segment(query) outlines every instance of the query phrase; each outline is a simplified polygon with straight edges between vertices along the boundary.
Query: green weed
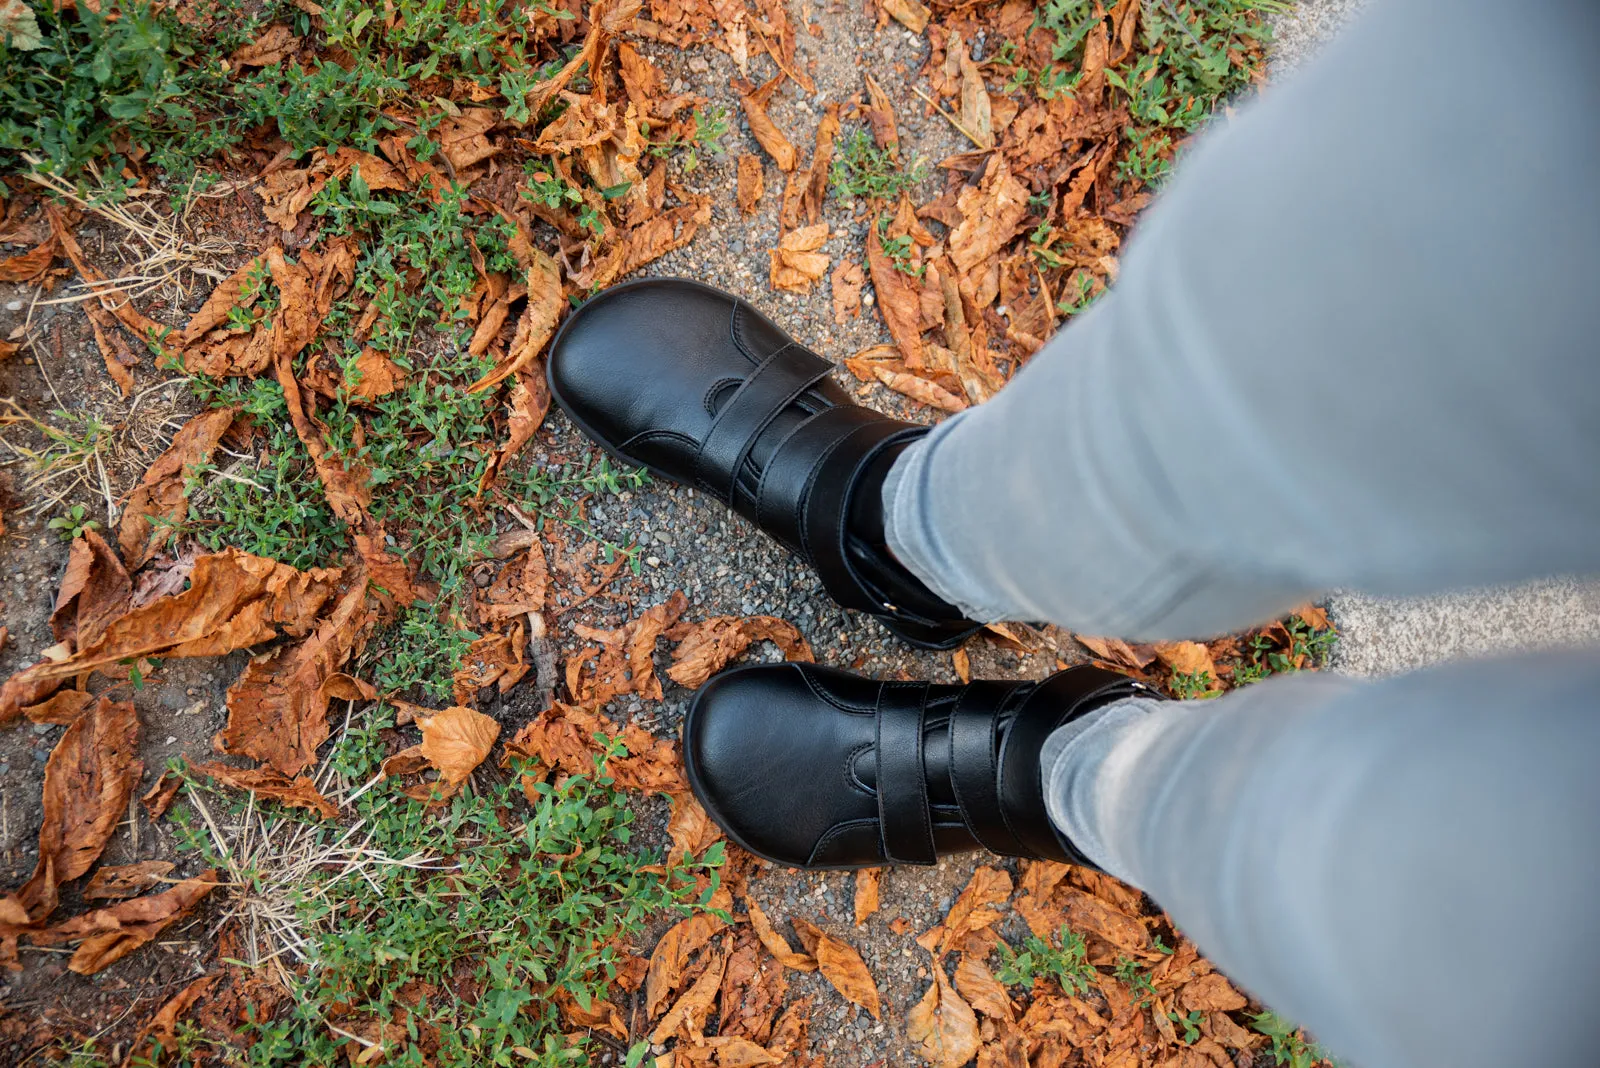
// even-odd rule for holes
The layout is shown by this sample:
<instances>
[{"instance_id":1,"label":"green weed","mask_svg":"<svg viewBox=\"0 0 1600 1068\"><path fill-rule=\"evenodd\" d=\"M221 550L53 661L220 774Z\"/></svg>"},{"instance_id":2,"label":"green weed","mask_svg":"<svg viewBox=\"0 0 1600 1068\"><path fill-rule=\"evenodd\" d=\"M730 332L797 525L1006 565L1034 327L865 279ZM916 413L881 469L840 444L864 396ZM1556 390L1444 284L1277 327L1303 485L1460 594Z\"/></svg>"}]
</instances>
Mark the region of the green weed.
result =
<instances>
[{"instance_id":1,"label":"green weed","mask_svg":"<svg viewBox=\"0 0 1600 1068\"><path fill-rule=\"evenodd\" d=\"M894 150L877 148L871 135L865 129L857 129L837 143L830 171L830 182L836 198L844 202L859 197L882 200L892 200L919 185L930 174L927 165L919 159L906 166L896 162Z\"/></svg>"},{"instance_id":2,"label":"green weed","mask_svg":"<svg viewBox=\"0 0 1600 1068\"><path fill-rule=\"evenodd\" d=\"M1199 1025L1204 1019L1203 1013L1195 1009L1186 1015L1173 1011L1167 1013L1168 1018L1176 1025L1183 1027L1183 1033L1180 1037L1180 1041L1186 1045L1190 1045L1197 1041L1201 1034Z\"/></svg>"},{"instance_id":3,"label":"green weed","mask_svg":"<svg viewBox=\"0 0 1600 1068\"><path fill-rule=\"evenodd\" d=\"M1320 1045L1307 1039L1303 1032L1294 1024L1269 1010L1252 1016L1252 1025L1256 1030L1270 1038L1272 1043L1271 1051L1275 1064L1289 1068L1310 1068L1320 1062L1333 1060Z\"/></svg>"},{"instance_id":4,"label":"green weed","mask_svg":"<svg viewBox=\"0 0 1600 1068\"><path fill-rule=\"evenodd\" d=\"M719 846L692 868L647 869L663 860L631 847L633 811L605 771L606 760L625 751L613 740L591 774L535 787L531 804L520 788L519 766L507 776L488 774L482 792L469 788L438 809L407 799L397 787L368 789L350 805L370 856L408 859L408 863L365 862L358 874L333 863L318 866L289 902L307 946L308 968L296 975L293 1005L276 1017L247 1024L248 1048L236 1051L237 1063L260 1068L343 1061L347 1033L372 1020L395 1021L406 1036L387 1064L422 1065L421 1043L438 1044L429 1062L441 1066L590 1064L590 1046L566 1039L553 996L560 988L584 1008L603 996L622 959L621 945L661 915L685 915L704 907L718 884ZM378 773L393 715L377 704L342 736L327 761L348 782L368 782ZM179 847L212 865L226 862L192 809L195 793L214 806L210 788L191 780L172 815ZM302 824L297 837L325 846L343 832L284 810L280 819ZM248 893L274 885L271 853L256 853L244 875ZM247 802L224 798L236 820ZM636 1043L628 1052L636 1065L647 1047ZM695 874L707 885L695 893Z\"/></svg>"},{"instance_id":5,"label":"green weed","mask_svg":"<svg viewBox=\"0 0 1600 1068\"><path fill-rule=\"evenodd\" d=\"M1113 969L1113 974L1127 986L1131 995L1138 1000L1141 1007L1147 1006L1156 993L1148 972L1143 969L1138 962L1127 956L1119 956Z\"/></svg>"},{"instance_id":6,"label":"green weed","mask_svg":"<svg viewBox=\"0 0 1600 1068\"><path fill-rule=\"evenodd\" d=\"M1209 671L1202 671L1185 673L1173 671L1169 684L1175 696L1181 699L1200 699L1213 698L1220 695L1222 691L1216 687L1215 679Z\"/></svg>"},{"instance_id":7,"label":"green weed","mask_svg":"<svg viewBox=\"0 0 1600 1068\"><path fill-rule=\"evenodd\" d=\"M66 515L53 518L48 522L48 528L55 530L63 541L72 541L82 536L88 531L101 529L101 525L97 520L86 518L86 507L81 504L73 504Z\"/></svg>"},{"instance_id":8,"label":"green weed","mask_svg":"<svg viewBox=\"0 0 1600 1068\"><path fill-rule=\"evenodd\" d=\"M650 142L649 151L652 156L663 157L677 151L684 151L683 169L690 174L699 167L699 152L719 156L723 154L722 139L729 131L729 110L725 105L715 104L704 110L696 107L691 114L687 136L673 132L659 142Z\"/></svg>"},{"instance_id":9,"label":"green weed","mask_svg":"<svg viewBox=\"0 0 1600 1068\"><path fill-rule=\"evenodd\" d=\"M1059 948L1036 936L1030 934L1019 951L1003 941L998 946L1001 962L994 974L1003 984L1031 986L1036 978L1054 979L1068 994L1081 994L1090 991L1098 972L1087 960L1087 947L1083 938L1063 924L1058 933Z\"/></svg>"},{"instance_id":10,"label":"green weed","mask_svg":"<svg viewBox=\"0 0 1600 1068\"><path fill-rule=\"evenodd\" d=\"M887 236L886 229L889 219L885 216L880 216L876 223L875 237L884 255L890 259L893 269L921 281L926 272L926 264L913 264L913 240L909 234L893 237Z\"/></svg>"},{"instance_id":11,"label":"green weed","mask_svg":"<svg viewBox=\"0 0 1600 1068\"><path fill-rule=\"evenodd\" d=\"M1325 666L1338 639L1337 631L1331 628L1319 630L1298 616L1292 616L1284 623L1290 640L1288 649L1280 649L1275 641L1262 634L1254 635L1247 644L1244 657L1233 664L1233 684L1239 686L1259 681L1275 674L1292 674L1302 669L1298 665L1303 657L1310 668L1319 669Z\"/></svg>"}]
</instances>

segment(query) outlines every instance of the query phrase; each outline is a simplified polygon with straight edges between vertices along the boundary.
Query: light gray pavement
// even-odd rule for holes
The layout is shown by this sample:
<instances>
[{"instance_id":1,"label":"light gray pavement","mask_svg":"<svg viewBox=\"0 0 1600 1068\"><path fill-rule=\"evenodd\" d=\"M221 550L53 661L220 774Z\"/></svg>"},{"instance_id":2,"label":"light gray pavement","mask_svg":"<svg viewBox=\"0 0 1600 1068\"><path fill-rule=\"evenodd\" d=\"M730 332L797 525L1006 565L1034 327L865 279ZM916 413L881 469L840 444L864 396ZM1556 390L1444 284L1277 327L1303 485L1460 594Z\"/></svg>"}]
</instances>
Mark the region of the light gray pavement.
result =
<instances>
[{"instance_id":1,"label":"light gray pavement","mask_svg":"<svg viewBox=\"0 0 1600 1068\"><path fill-rule=\"evenodd\" d=\"M1600 577L1547 579L1519 587L1461 591L1435 597L1395 600L1379 599L1353 593L1339 593L1330 598L1329 609L1342 634L1333 663L1335 670L1358 675L1394 674L1450 659L1522 650L1600 643ZM1272 74L1277 78L1307 60L1365 5L1366 0L1303 0L1275 20Z\"/></svg>"}]
</instances>

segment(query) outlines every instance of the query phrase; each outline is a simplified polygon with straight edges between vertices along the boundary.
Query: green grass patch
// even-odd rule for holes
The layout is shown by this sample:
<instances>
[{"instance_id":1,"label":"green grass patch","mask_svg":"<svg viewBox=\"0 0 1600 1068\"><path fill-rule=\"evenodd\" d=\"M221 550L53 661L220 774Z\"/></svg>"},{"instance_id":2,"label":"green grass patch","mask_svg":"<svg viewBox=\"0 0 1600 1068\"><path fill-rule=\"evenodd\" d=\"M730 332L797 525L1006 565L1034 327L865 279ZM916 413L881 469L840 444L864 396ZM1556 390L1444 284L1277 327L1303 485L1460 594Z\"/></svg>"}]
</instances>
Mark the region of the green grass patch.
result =
<instances>
[{"instance_id":1,"label":"green grass patch","mask_svg":"<svg viewBox=\"0 0 1600 1068\"><path fill-rule=\"evenodd\" d=\"M286 878L280 866L294 861L265 847L246 855L222 856L200 807L222 825L242 819L245 802L191 779L172 813L181 849L207 864L235 871L240 893L280 902L307 945L306 960L292 968L294 1005L287 1013L247 1025L249 1047L229 1052L229 1063L261 1068L344 1063L347 1037L380 1020L390 1022L400 1046L383 1063L402 1066L583 1065L600 1046L565 1038L555 1000L560 989L584 1007L604 998L625 954L624 943L653 921L702 909L719 883L720 846L694 867L647 870L665 859L633 846L632 809L605 772L605 759L624 751L613 741L591 775L538 786L533 804L524 797L516 771L477 792L469 788L440 809L411 800L383 782L351 804L365 858L359 870L334 858L343 829L268 806L281 842L298 828L297 850L330 857L307 877ZM365 783L378 773L393 716L379 703L346 731L327 761L349 783ZM628 1052L642 1059L642 1042Z\"/></svg>"}]
</instances>

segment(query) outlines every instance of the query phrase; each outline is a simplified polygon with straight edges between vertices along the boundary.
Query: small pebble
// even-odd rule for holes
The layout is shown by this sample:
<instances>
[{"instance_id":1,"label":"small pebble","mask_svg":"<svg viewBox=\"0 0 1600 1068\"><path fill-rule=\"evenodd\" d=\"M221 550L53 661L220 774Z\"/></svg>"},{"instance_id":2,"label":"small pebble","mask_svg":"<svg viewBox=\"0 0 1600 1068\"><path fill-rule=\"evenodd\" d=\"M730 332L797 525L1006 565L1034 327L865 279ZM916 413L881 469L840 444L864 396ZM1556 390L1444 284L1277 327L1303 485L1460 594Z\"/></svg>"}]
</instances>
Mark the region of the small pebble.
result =
<instances>
[{"instance_id":1,"label":"small pebble","mask_svg":"<svg viewBox=\"0 0 1600 1068\"><path fill-rule=\"evenodd\" d=\"M14 300L6 303L6 310L10 312L20 312L23 308L22 301Z\"/></svg>"}]
</instances>

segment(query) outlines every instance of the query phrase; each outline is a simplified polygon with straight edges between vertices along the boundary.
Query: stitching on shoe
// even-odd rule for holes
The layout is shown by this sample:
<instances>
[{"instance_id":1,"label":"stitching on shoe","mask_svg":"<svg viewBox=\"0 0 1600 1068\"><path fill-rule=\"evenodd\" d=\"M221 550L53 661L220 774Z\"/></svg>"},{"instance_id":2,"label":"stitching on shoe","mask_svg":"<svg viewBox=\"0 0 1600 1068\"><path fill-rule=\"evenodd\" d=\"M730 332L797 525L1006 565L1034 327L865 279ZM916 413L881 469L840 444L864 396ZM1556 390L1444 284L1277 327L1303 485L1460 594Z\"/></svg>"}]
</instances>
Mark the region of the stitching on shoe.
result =
<instances>
[{"instance_id":1,"label":"stitching on shoe","mask_svg":"<svg viewBox=\"0 0 1600 1068\"><path fill-rule=\"evenodd\" d=\"M860 754L874 748L874 743L863 743L854 747L845 755L844 778L848 785L869 799L876 799L876 793L865 785L855 773L856 761Z\"/></svg>"},{"instance_id":2,"label":"stitching on shoe","mask_svg":"<svg viewBox=\"0 0 1600 1068\"><path fill-rule=\"evenodd\" d=\"M733 376L725 376L713 382L705 392L702 403L709 417L715 419L717 414L712 402L716 394L731 383L737 388L745 379Z\"/></svg>"},{"instance_id":3,"label":"stitching on shoe","mask_svg":"<svg viewBox=\"0 0 1600 1068\"><path fill-rule=\"evenodd\" d=\"M867 826L880 825L880 830L878 835L880 850L882 846L881 826L880 821L874 818L863 818L835 824L819 838L807 861L808 865L835 839L841 836L847 831L860 826Z\"/></svg>"},{"instance_id":4,"label":"stitching on shoe","mask_svg":"<svg viewBox=\"0 0 1600 1068\"><path fill-rule=\"evenodd\" d=\"M849 705L822 690L819 683L814 680L809 672L797 665L796 669L814 696L836 709L847 714L860 715L871 714L876 707L855 706Z\"/></svg>"},{"instance_id":5,"label":"stitching on shoe","mask_svg":"<svg viewBox=\"0 0 1600 1068\"><path fill-rule=\"evenodd\" d=\"M678 431L664 430L643 431L627 439L616 447L616 452L625 452L633 445L664 439L677 441L693 449L697 444L694 439L688 435ZM630 463L640 464L642 461L630 459Z\"/></svg>"}]
</instances>

